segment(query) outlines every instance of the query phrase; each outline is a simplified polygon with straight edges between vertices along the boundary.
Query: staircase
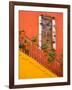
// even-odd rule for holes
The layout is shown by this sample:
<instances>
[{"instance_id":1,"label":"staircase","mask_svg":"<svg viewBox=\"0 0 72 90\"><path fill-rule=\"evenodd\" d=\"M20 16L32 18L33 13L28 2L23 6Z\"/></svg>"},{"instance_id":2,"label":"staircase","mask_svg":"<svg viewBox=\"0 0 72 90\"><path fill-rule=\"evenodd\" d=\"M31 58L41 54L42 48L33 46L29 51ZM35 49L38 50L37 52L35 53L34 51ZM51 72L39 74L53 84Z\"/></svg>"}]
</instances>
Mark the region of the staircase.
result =
<instances>
[{"instance_id":1,"label":"staircase","mask_svg":"<svg viewBox=\"0 0 72 90\"><path fill-rule=\"evenodd\" d=\"M55 60L52 62L48 62L48 61L47 57L48 58L45 54L45 52L41 49L39 49L39 47L37 45L33 44L31 40L27 37L26 37L30 42L31 44L28 46L27 46L29 50L29 54L28 55L33 58L40 64L44 66L45 68L49 69L56 74L58 75L56 76L63 76L61 69L61 65L60 61L56 60Z\"/></svg>"},{"instance_id":2,"label":"staircase","mask_svg":"<svg viewBox=\"0 0 72 90\"><path fill-rule=\"evenodd\" d=\"M29 57L30 56L35 59L41 64L45 65L47 62L47 58L44 53L43 50L39 49L36 45L31 45L29 51L30 49L29 53Z\"/></svg>"},{"instance_id":3,"label":"staircase","mask_svg":"<svg viewBox=\"0 0 72 90\"><path fill-rule=\"evenodd\" d=\"M20 57L19 62L19 79L27 79L31 78L29 79L34 78L50 78L57 77L57 75L49 70L49 69L46 68L42 65L38 63L35 59L30 57L24 53L23 52L19 52L19 59Z\"/></svg>"}]
</instances>

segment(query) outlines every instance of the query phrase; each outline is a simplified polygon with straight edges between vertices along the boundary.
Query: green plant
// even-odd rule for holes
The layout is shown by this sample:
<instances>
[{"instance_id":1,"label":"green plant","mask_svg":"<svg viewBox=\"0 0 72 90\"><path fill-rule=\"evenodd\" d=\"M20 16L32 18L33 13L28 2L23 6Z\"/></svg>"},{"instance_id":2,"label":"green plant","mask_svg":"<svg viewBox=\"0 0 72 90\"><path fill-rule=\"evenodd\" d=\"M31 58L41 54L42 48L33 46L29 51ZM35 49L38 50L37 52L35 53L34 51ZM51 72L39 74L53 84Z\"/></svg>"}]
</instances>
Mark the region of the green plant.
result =
<instances>
[{"instance_id":1,"label":"green plant","mask_svg":"<svg viewBox=\"0 0 72 90\"><path fill-rule=\"evenodd\" d=\"M55 60L55 58L56 54L54 50L51 50L48 54L48 61L51 62Z\"/></svg>"},{"instance_id":2,"label":"green plant","mask_svg":"<svg viewBox=\"0 0 72 90\"><path fill-rule=\"evenodd\" d=\"M60 62L61 72L63 72L63 53L61 53L60 58Z\"/></svg>"},{"instance_id":3,"label":"green plant","mask_svg":"<svg viewBox=\"0 0 72 90\"><path fill-rule=\"evenodd\" d=\"M48 52L48 47L46 43L44 45L43 43L41 47L42 49L45 53L46 57Z\"/></svg>"},{"instance_id":4,"label":"green plant","mask_svg":"<svg viewBox=\"0 0 72 90\"><path fill-rule=\"evenodd\" d=\"M32 42L37 42L37 36L36 36L32 38Z\"/></svg>"},{"instance_id":5,"label":"green plant","mask_svg":"<svg viewBox=\"0 0 72 90\"><path fill-rule=\"evenodd\" d=\"M42 45L41 48L43 49L47 49L48 47L46 43Z\"/></svg>"},{"instance_id":6,"label":"green plant","mask_svg":"<svg viewBox=\"0 0 72 90\"><path fill-rule=\"evenodd\" d=\"M32 43L38 46L38 40L37 36L34 36L31 41L32 41Z\"/></svg>"},{"instance_id":7,"label":"green plant","mask_svg":"<svg viewBox=\"0 0 72 90\"><path fill-rule=\"evenodd\" d=\"M24 44L28 44L29 43L28 39L25 39L24 42Z\"/></svg>"},{"instance_id":8,"label":"green plant","mask_svg":"<svg viewBox=\"0 0 72 90\"><path fill-rule=\"evenodd\" d=\"M49 54L50 57L54 58L56 54L55 52L51 51Z\"/></svg>"},{"instance_id":9,"label":"green plant","mask_svg":"<svg viewBox=\"0 0 72 90\"><path fill-rule=\"evenodd\" d=\"M54 59L50 57L48 57L48 62L50 62L54 61Z\"/></svg>"},{"instance_id":10,"label":"green plant","mask_svg":"<svg viewBox=\"0 0 72 90\"><path fill-rule=\"evenodd\" d=\"M23 48L25 46L23 45L19 45L19 48Z\"/></svg>"}]
</instances>

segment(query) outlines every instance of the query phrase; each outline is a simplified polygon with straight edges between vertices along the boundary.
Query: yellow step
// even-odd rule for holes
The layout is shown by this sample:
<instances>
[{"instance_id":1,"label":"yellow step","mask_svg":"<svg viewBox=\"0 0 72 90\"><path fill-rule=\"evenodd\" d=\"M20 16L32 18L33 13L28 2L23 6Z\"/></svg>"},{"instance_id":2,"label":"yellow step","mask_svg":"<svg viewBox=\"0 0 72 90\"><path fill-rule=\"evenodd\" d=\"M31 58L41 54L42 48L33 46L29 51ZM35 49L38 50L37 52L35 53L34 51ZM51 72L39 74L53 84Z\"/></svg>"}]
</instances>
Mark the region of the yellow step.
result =
<instances>
[{"instance_id":1,"label":"yellow step","mask_svg":"<svg viewBox=\"0 0 72 90\"><path fill-rule=\"evenodd\" d=\"M56 75L49 70L44 67L43 65L39 64L36 60L21 52L19 52L19 79L23 79L36 78L46 78L57 77L57 75Z\"/></svg>"}]
</instances>

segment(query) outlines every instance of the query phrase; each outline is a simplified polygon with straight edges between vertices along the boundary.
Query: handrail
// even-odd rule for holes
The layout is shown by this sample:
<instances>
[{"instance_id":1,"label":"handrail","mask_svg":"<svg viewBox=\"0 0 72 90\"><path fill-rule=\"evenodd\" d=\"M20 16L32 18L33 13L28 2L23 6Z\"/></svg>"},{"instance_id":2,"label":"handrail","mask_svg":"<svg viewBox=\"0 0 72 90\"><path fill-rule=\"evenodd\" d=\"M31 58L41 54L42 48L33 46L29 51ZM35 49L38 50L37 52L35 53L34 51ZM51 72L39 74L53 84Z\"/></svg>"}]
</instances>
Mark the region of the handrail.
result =
<instances>
[{"instance_id":1,"label":"handrail","mask_svg":"<svg viewBox=\"0 0 72 90\"><path fill-rule=\"evenodd\" d=\"M58 76L61 75L62 75L62 73L60 74L59 70L57 69L60 69L60 64L61 64L59 60L55 60L55 62L51 65L49 64L46 56L45 57L45 52L41 49L39 49L39 46L33 44L33 42L28 38L30 37L25 36L30 42L31 44L29 48L30 52L29 50L29 56L33 58L39 63L43 65L47 68L51 70L57 74ZM53 66L54 64L54 68Z\"/></svg>"},{"instance_id":2,"label":"handrail","mask_svg":"<svg viewBox=\"0 0 72 90\"><path fill-rule=\"evenodd\" d=\"M25 35L25 36L31 43L33 46L33 43L28 36ZM45 52L41 49L40 49L41 47L37 45L35 46L38 47L37 49L41 50L43 53ZM55 60L59 63L61 62L59 60Z\"/></svg>"}]
</instances>

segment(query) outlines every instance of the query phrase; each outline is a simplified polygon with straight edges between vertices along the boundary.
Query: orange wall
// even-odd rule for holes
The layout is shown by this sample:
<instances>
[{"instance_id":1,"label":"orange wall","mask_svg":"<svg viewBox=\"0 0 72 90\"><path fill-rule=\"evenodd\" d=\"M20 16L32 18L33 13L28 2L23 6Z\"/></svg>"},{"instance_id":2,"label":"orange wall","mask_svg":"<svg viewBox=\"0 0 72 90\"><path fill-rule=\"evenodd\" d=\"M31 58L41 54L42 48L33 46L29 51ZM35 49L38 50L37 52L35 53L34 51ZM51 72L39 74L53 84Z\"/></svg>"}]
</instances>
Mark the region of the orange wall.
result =
<instances>
[{"instance_id":1,"label":"orange wall","mask_svg":"<svg viewBox=\"0 0 72 90\"><path fill-rule=\"evenodd\" d=\"M30 39L34 36L38 35L39 26L37 25L39 25L38 21L39 15L43 14L44 15L49 15L53 17L55 17L56 21L56 34L57 44L56 42L57 46L56 49L57 53L61 53L63 48L63 13L56 13L50 12L52 13L48 12L41 12L27 11L19 11L19 30L23 30L26 31L26 34Z\"/></svg>"}]
</instances>

